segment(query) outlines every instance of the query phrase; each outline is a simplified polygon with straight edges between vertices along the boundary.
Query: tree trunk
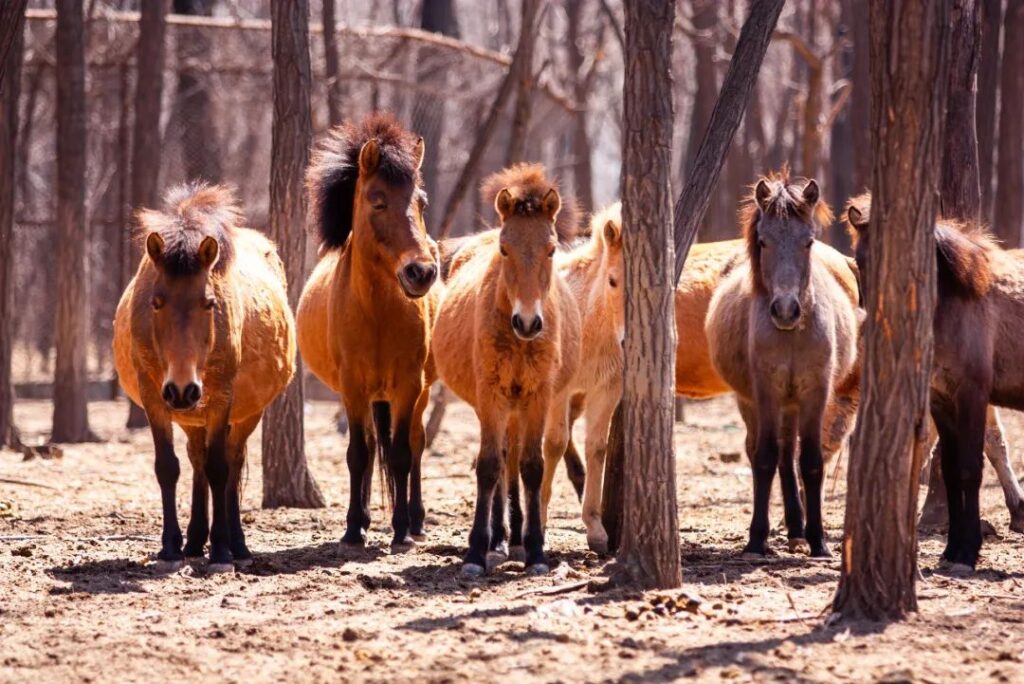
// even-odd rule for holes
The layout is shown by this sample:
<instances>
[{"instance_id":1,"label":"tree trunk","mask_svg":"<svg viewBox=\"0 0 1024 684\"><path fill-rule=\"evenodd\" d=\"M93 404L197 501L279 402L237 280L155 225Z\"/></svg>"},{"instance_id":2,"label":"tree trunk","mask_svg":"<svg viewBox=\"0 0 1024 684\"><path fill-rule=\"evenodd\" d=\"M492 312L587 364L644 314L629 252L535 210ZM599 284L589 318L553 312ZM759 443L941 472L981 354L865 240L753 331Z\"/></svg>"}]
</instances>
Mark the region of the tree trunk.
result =
<instances>
[{"instance_id":1,"label":"tree trunk","mask_svg":"<svg viewBox=\"0 0 1024 684\"><path fill-rule=\"evenodd\" d=\"M690 119L686 146L682 161L682 172L679 178L684 182L688 181L702 140L711 118L718 89L718 81L714 62L716 46L710 34L715 28L718 20L718 0L691 0L692 22L693 28L701 34L691 40L694 54L694 80L696 85ZM720 202L715 202L707 211L706 221L702 223L699 233L701 241L711 241L725 239L733 236L734 228L732 221L724 222Z\"/></svg>"},{"instance_id":2,"label":"tree trunk","mask_svg":"<svg viewBox=\"0 0 1024 684\"><path fill-rule=\"evenodd\" d=\"M214 123L207 75L194 67L210 63L210 37L207 31L200 27L191 27L187 29L179 28L177 35L178 84L177 93L183 162L187 178L219 183L222 179L221 155L218 135ZM211 16L214 0L173 0L173 11L178 14L197 16Z\"/></svg>"},{"instance_id":3,"label":"tree trunk","mask_svg":"<svg viewBox=\"0 0 1024 684\"><path fill-rule=\"evenodd\" d=\"M423 137L426 152L421 170L428 198L433 201L439 197L439 170L446 151L442 145L447 109L445 99L436 92L417 92L413 106L412 121L413 129ZM422 8L421 29L455 38L459 38L459 29L453 0L424 0ZM447 81L448 68L447 58L432 50L423 55L421 52L418 73L418 82L437 86L439 90Z\"/></svg>"},{"instance_id":4,"label":"tree trunk","mask_svg":"<svg viewBox=\"0 0 1024 684\"><path fill-rule=\"evenodd\" d=\"M996 234L1008 248L1020 247L1022 224L1024 217L1024 166L1021 161L1024 154L1024 69L1020 67L1019 61L1024 52L1024 0L1008 0L1005 12L1003 56L1009 56L1004 62L1001 72L1000 97L998 174L993 227Z\"/></svg>"},{"instance_id":5,"label":"tree trunk","mask_svg":"<svg viewBox=\"0 0 1024 684\"><path fill-rule=\"evenodd\" d=\"M566 48L577 108L573 113L572 148L572 162L575 194L576 198L587 211L595 210L593 195L593 179L591 159L591 144L588 131L588 102L590 85L583 69L586 58L580 45L581 37L580 33L583 11L586 4L585 0L566 0L566 10L567 20Z\"/></svg>"},{"instance_id":6,"label":"tree trunk","mask_svg":"<svg viewBox=\"0 0 1024 684\"><path fill-rule=\"evenodd\" d=\"M525 160L532 104L532 95L534 78L533 63L535 36L537 29L537 17L540 6L540 0L522 0L522 6L519 41L517 48L517 57L513 66L516 70L515 80L516 84L516 100L509 134L506 158L506 166Z\"/></svg>"},{"instance_id":7,"label":"tree trunk","mask_svg":"<svg viewBox=\"0 0 1024 684\"><path fill-rule=\"evenodd\" d=\"M4 34L0 52L0 70L4 75L0 85L0 177L6 180L0 184L0 447L14 447L18 441L13 418L14 393L11 379L12 367L14 307L14 227L18 123L20 87L23 58L23 38L25 2L14 2L0 10L0 19ZM7 14L9 9L18 11L12 17Z\"/></svg>"},{"instance_id":8,"label":"tree trunk","mask_svg":"<svg viewBox=\"0 0 1024 684\"><path fill-rule=\"evenodd\" d=\"M86 139L85 62L85 30L82 3L78 0L58 0L57 7L56 56L57 60L57 259L56 355L52 441L73 443L91 440L87 411L86 390L87 315L88 311L86 258L88 239L85 206Z\"/></svg>"},{"instance_id":9,"label":"tree trunk","mask_svg":"<svg viewBox=\"0 0 1024 684\"><path fill-rule=\"evenodd\" d=\"M994 194L994 162L996 122L1000 61L1000 40L1002 20L1002 0L979 0L982 7L982 26L981 53L977 84L978 94L976 107L979 166L979 178L981 194L981 219L987 224L992 222Z\"/></svg>"},{"instance_id":10,"label":"tree trunk","mask_svg":"<svg viewBox=\"0 0 1024 684\"><path fill-rule=\"evenodd\" d=\"M862 274L866 317L863 334L863 374L861 402L851 449L840 580L833 609L847 619L897 619L916 609L917 546L916 521L920 466L927 449L929 396L933 343L933 320L936 296L934 225L949 72L951 0L900 4L872 0L870 8L871 44L871 130L874 149L871 222L867 272Z\"/></svg>"},{"instance_id":11,"label":"tree trunk","mask_svg":"<svg viewBox=\"0 0 1024 684\"><path fill-rule=\"evenodd\" d=\"M624 379L622 406L625 445L622 535L618 558L633 581L645 586L664 588L679 587L681 579L673 436L676 332L674 318L672 215L670 187L673 110L671 68L675 2L671 0L626 3L625 40L623 167L623 211L626 308L625 312Z\"/></svg>"},{"instance_id":12,"label":"tree trunk","mask_svg":"<svg viewBox=\"0 0 1024 684\"><path fill-rule=\"evenodd\" d=\"M329 125L333 127L341 124L344 120L340 86L339 53L337 41L335 13L335 0L322 0L322 20L325 60L325 84L329 117Z\"/></svg>"},{"instance_id":13,"label":"tree trunk","mask_svg":"<svg viewBox=\"0 0 1024 684\"><path fill-rule=\"evenodd\" d=\"M134 121L132 141L131 206L136 209L157 206L159 199L159 172L162 160L160 126L163 92L163 77L165 62L166 0L152 0L142 3L139 27L136 86L134 104ZM129 400L129 412L126 428L142 428L148 424L143 409ZM132 246L130 260L132 271L136 267L142 254L137 242L126 236Z\"/></svg>"},{"instance_id":14,"label":"tree trunk","mask_svg":"<svg viewBox=\"0 0 1024 684\"><path fill-rule=\"evenodd\" d=\"M845 106L835 117L830 132L830 159L827 190L832 206L841 208L847 199L858 193L858 189L852 182L854 171L854 135L851 120L850 106ZM834 40L838 43L845 42L840 48L835 63L836 76L841 79L852 80L854 65L854 49L849 37L855 12L852 0L842 0L840 20ZM850 254L851 248L849 236L842 221L836 221L829 231L829 243L837 249Z\"/></svg>"},{"instance_id":15,"label":"tree trunk","mask_svg":"<svg viewBox=\"0 0 1024 684\"><path fill-rule=\"evenodd\" d=\"M23 42L22 38L27 0L7 0L0 5L0 88L2 88L8 74L13 78L20 75L22 58L14 54L22 49ZM16 75L14 69L18 70Z\"/></svg>"},{"instance_id":16,"label":"tree trunk","mask_svg":"<svg viewBox=\"0 0 1024 684\"><path fill-rule=\"evenodd\" d=\"M855 0L845 0L855 4L855 9L852 13L853 69L852 78L852 95L850 105L850 116L853 135L854 168L853 181L855 194L870 189L872 181L872 148L870 128L871 122L870 104L871 100L870 47L870 37L868 13L862 3Z\"/></svg>"},{"instance_id":17,"label":"tree trunk","mask_svg":"<svg viewBox=\"0 0 1024 684\"><path fill-rule=\"evenodd\" d=\"M296 308L304 279L306 208L304 177L312 135L310 103L311 83L308 22L308 0L275 0L272 5L273 113L269 227L270 236L276 243L287 274L289 300L292 307ZM325 501L307 466L304 449L302 364L299 359L293 381L265 411L262 427L263 508L286 506L310 508L325 506Z\"/></svg>"}]
</instances>

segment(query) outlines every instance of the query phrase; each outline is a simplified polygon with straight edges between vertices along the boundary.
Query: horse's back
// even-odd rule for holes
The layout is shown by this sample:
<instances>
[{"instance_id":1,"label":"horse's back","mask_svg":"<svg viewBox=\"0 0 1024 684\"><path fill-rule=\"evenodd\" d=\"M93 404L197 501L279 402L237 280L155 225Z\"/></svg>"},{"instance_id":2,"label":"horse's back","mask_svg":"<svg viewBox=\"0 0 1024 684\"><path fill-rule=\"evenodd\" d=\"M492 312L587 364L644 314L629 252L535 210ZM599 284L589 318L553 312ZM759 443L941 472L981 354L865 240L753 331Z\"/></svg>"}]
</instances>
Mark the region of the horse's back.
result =
<instances>
[{"instance_id":1,"label":"horse's back","mask_svg":"<svg viewBox=\"0 0 1024 684\"><path fill-rule=\"evenodd\" d=\"M318 262L304 287L296 312L297 333L299 350L306 365L315 376L334 391L340 391L338 369L331 350L329 331L330 294L333 277L341 255L340 248L325 253Z\"/></svg>"}]
</instances>

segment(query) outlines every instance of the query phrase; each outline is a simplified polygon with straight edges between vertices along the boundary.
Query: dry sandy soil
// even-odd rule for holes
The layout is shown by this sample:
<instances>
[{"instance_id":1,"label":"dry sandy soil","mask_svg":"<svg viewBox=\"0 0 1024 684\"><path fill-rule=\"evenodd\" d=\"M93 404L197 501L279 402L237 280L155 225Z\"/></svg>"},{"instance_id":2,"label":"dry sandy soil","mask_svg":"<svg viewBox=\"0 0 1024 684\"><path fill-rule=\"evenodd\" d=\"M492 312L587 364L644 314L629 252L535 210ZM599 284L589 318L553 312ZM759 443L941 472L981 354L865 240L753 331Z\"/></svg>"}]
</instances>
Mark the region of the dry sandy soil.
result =
<instances>
[{"instance_id":1,"label":"dry sandy soil","mask_svg":"<svg viewBox=\"0 0 1024 684\"><path fill-rule=\"evenodd\" d=\"M380 508L365 551L339 548L348 493L343 439L332 430L332 404L311 405L307 425L311 466L330 504L323 510L260 510L259 445L255 443L242 508L255 564L244 572L209 576L200 564L165 577L154 572L151 557L159 547L160 509L148 433L122 430L125 408L115 403L93 403L90 416L104 443L66 447L62 460L24 460L13 452L0 452L0 479L21 481L0 483L0 680L5 681L377 681L662 681L671 679L929 682L1024 681L1024 574L1021 536L1011 533L994 476L987 472L982 508L1001 536L987 539L978 572L970 578L949 577L936 568L943 539L933 535L921 539L920 613L903 623L884 626L828 621L827 608L837 581L837 561L819 563L785 552L784 533L773 529L774 556L759 564L738 559L749 521L751 476L739 453L744 432L729 400L690 404L686 424L677 426L678 476L685 593L703 600L696 609L635 614L657 596L623 589L588 591L585 580L604 578L605 562L587 551L572 487L559 476L548 535L552 574L527 578L518 564L509 562L481 582L459 579L459 559L466 543L474 489L471 465L477 442L477 422L465 405L455 405L424 467L430 538L408 554L390 555ZM52 408L45 402L19 402L15 416L30 440L44 439ZM827 485L826 528L833 542L841 532L845 472L840 468ZM1024 451L1024 420L1015 415L1007 417L1011 447ZM188 465L179 486L179 509L187 521ZM772 523L780 524L781 503L775 500Z\"/></svg>"}]
</instances>

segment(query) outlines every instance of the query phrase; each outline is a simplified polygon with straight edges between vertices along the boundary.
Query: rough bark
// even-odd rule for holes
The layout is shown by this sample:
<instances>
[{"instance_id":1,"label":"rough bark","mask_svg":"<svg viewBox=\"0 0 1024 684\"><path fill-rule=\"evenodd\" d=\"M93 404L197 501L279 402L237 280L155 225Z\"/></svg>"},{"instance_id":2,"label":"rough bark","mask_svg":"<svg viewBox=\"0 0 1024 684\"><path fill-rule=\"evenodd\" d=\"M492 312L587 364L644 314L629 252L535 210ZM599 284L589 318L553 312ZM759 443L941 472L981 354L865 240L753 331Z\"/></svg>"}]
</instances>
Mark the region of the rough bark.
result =
<instances>
[{"instance_id":1,"label":"rough bark","mask_svg":"<svg viewBox=\"0 0 1024 684\"><path fill-rule=\"evenodd\" d=\"M854 169L853 180L855 193L859 193L869 189L872 181L872 152L870 128L871 117L870 112L870 42L868 13L862 2L851 1L857 4L856 10L852 14L851 28L853 48L852 96L850 107L851 124L853 135Z\"/></svg>"},{"instance_id":2,"label":"rough bark","mask_svg":"<svg viewBox=\"0 0 1024 684\"><path fill-rule=\"evenodd\" d=\"M854 165L854 143L850 107L843 107L836 115L830 130L830 147L827 191L830 203L835 207L842 207L846 200L857 193L857 189L853 182ZM854 20L855 9L853 0L842 0L839 25L836 32L835 40L841 42L834 68L839 79L850 81L853 75L854 61L854 48L850 39L851 25ZM829 243L838 250L849 253L851 248L849 236L842 221L836 221L829 231Z\"/></svg>"},{"instance_id":3,"label":"rough bark","mask_svg":"<svg viewBox=\"0 0 1024 684\"><path fill-rule=\"evenodd\" d=\"M1022 222L1024 218L1024 166L1021 161L1024 155L1024 71L1019 61L1024 53L1024 0L1007 0L1004 21L1004 62L1000 80L1000 108L998 142L999 147L993 229L1007 247L1018 247L1021 243Z\"/></svg>"},{"instance_id":4,"label":"rough bark","mask_svg":"<svg viewBox=\"0 0 1024 684\"><path fill-rule=\"evenodd\" d=\"M675 281L673 274L672 211L670 189L673 104L671 70L673 29L675 9L673 0L626 3L625 42L623 165L623 211L626 308L625 312L624 379L622 406L625 445L622 535L618 558L633 581L645 586L664 588L680 586L681 580L673 435L676 332L674 318Z\"/></svg>"},{"instance_id":5,"label":"rough bark","mask_svg":"<svg viewBox=\"0 0 1024 684\"><path fill-rule=\"evenodd\" d=\"M272 4L273 114L271 161L269 235L276 243L287 274L289 300L293 308L297 305L304 277L306 206L304 176L311 139L311 71L309 51L308 0L274 0ZM264 508L286 506L308 508L325 506L325 501L307 466L304 449L302 364L300 359L293 381L266 410L262 423L263 504Z\"/></svg>"},{"instance_id":6,"label":"rough bark","mask_svg":"<svg viewBox=\"0 0 1024 684\"><path fill-rule=\"evenodd\" d=\"M56 57L57 79L57 262L56 351L52 440L56 442L83 442L92 437L89 427L86 398L86 351L88 302L87 293L86 245L88 241L85 206L86 139L85 60L85 29L82 3L77 0L59 0L57 5Z\"/></svg>"},{"instance_id":7,"label":"rough bark","mask_svg":"<svg viewBox=\"0 0 1024 684\"><path fill-rule=\"evenodd\" d=\"M335 0L322 0L322 17L325 63L325 85L330 127L339 125L344 121L339 78L339 51L337 42L335 8ZM425 0L425 7L429 0Z\"/></svg>"},{"instance_id":8,"label":"rough bark","mask_svg":"<svg viewBox=\"0 0 1024 684\"><path fill-rule=\"evenodd\" d=\"M981 217L986 224L990 223L993 216L995 140L1000 61L1000 42L1002 19L1002 0L979 0L982 8L982 26L981 53L977 84L978 92L976 107L979 177L981 193Z\"/></svg>"},{"instance_id":9,"label":"rough bark","mask_svg":"<svg viewBox=\"0 0 1024 684\"><path fill-rule=\"evenodd\" d=\"M412 121L414 130L423 137L426 152L421 170L427 194L432 201L439 197L438 171L445 154L442 144L447 107L444 99L433 93L418 92L413 105ZM422 6L421 29L455 38L459 38L459 29L453 0L424 0ZM447 58L433 50L419 56L418 79L420 83L443 84L447 76Z\"/></svg>"},{"instance_id":10,"label":"rough bark","mask_svg":"<svg viewBox=\"0 0 1024 684\"><path fill-rule=\"evenodd\" d=\"M718 21L718 0L691 0L692 22L694 30L699 33L692 38L695 89L686 146L682 161L682 172L679 177L684 183L689 179L704 134L708 127L714 107L718 88L718 80L714 61L716 46L711 34ZM702 223L699 233L702 241L722 240L733 235L732 221L722 223L721 202L714 202L707 212L707 220Z\"/></svg>"},{"instance_id":11,"label":"rough bark","mask_svg":"<svg viewBox=\"0 0 1024 684\"><path fill-rule=\"evenodd\" d=\"M222 181L222 171L219 138L214 124L208 77L199 69L194 69L193 65L202 66L210 61L210 34L200 26L179 30L177 45L178 75L177 98L183 159L186 175L189 179L202 179L214 183ZM215 0L173 0L173 11L178 14L210 17Z\"/></svg>"},{"instance_id":12,"label":"rough bark","mask_svg":"<svg viewBox=\"0 0 1024 684\"><path fill-rule=\"evenodd\" d=\"M871 125L873 149L873 199L867 273L861 273L867 314L863 332L863 373L861 402L850 457L840 581L833 609L847 619L898 619L916 610L917 544L916 521L919 468L927 449L928 409L933 343L933 319L936 296L934 221L936 214L949 60L951 0L900 4L872 0L870 8L871 44Z\"/></svg>"},{"instance_id":13,"label":"rough bark","mask_svg":"<svg viewBox=\"0 0 1024 684\"><path fill-rule=\"evenodd\" d=\"M160 120L162 109L167 0L151 0L142 3L139 30L136 85L134 103L134 120L132 140L131 183L131 205L134 209L157 206L159 201L159 172L161 165L161 147ZM145 413L140 407L129 400L128 428L141 428L147 425ZM132 245L130 263L133 271L142 255L135 241L125 234L124 238Z\"/></svg>"},{"instance_id":14,"label":"rough bark","mask_svg":"<svg viewBox=\"0 0 1024 684\"><path fill-rule=\"evenodd\" d=\"M7 0L0 5L0 88L2 88L8 74L14 79L15 75L13 69L17 68L20 75L22 58L14 53L21 52L22 38L27 0Z\"/></svg>"},{"instance_id":15,"label":"rough bark","mask_svg":"<svg viewBox=\"0 0 1024 684\"><path fill-rule=\"evenodd\" d=\"M589 210L595 210L593 196L593 177L591 159L591 145L588 130L588 103L590 88L590 72L584 74L584 65L586 57L580 44L581 38L581 26L584 8L587 4L585 0L567 0L565 5L567 21L566 46L569 70L572 76L574 95L577 107L573 113L572 148L572 165L574 181L575 196L582 206Z\"/></svg>"},{"instance_id":16,"label":"rough bark","mask_svg":"<svg viewBox=\"0 0 1024 684\"><path fill-rule=\"evenodd\" d=\"M533 59L537 24L537 17L541 4L540 0L522 0L520 34L517 49L517 58L513 66L515 70L516 98L508 140L506 156L506 166L525 160L532 106L532 94L534 83Z\"/></svg>"},{"instance_id":17,"label":"rough bark","mask_svg":"<svg viewBox=\"0 0 1024 684\"><path fill-rule=\"evenodd\" d=\"M0 448L15 445L18 440L13 418L14 397L11 374L12 368L14 306L14 223L19 102L23 53L24 2L9 4L21 6L18 13L12 17L7 15L9 9L6 5L0 12L0 20L11 23L1 25L4 32L0 63L4 77L0 84L0 178L6 179L0 186Z\"/></svg>"}]
</instances>

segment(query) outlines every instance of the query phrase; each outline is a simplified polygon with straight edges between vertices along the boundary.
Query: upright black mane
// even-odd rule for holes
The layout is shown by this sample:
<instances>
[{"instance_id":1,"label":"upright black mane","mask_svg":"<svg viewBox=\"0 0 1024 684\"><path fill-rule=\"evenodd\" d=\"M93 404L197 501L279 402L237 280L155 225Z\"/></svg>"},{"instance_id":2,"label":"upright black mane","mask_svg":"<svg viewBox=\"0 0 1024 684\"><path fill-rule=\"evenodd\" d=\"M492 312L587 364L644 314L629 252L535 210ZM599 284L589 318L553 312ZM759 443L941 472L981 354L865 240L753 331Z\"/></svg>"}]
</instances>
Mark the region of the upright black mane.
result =
<instances>
[{"instance_id":1,"label":"upright black mane","mask_svg":"<svg viewBox=\"0 0 1024 684\"><path fill-rule=\"evenodd\" d=\"M356 182L359 174L359 154L366 142L375 138L380 148L380 165L377 171L387 182L397 184L413 181L418 187L421 183L415 150L417 137L402 128L391 114L377 112L369 115L360 123L347 122L333 129L315 148L307 174L307 184L313 221L316 226L321 243L330 249L344 246L352 229Z\"/></svg>"}]
</instances>

